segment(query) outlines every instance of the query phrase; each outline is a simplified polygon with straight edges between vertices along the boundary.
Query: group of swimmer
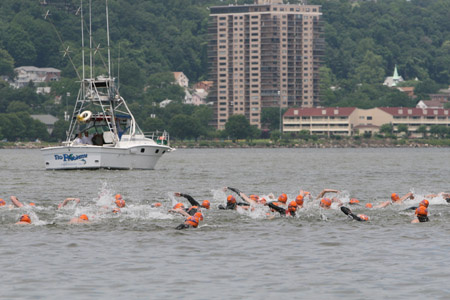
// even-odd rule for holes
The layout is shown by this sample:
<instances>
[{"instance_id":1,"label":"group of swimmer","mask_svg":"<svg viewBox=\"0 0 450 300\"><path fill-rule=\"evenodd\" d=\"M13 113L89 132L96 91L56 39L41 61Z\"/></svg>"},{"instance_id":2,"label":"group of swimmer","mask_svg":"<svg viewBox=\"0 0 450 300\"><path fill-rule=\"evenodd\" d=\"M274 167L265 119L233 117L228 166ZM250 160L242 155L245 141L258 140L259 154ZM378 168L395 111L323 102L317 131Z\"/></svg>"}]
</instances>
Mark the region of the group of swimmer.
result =
<instances>
[{"instance_id":1,"label":"group of swimmer","mask_svg":"<svg viewBox=\"0 0 450 300\"><path fill-rule=\"evenodd\" d=\"M236 188L230 187L224 187L223 192L231 191L239 197L239 201L231 194L228 195L226 205L219 205L217 209L226 210L235 210L239 209L248 210L252 210L258 207L267 207L267 218L274 218L278 212L279 216L287 217L291 217L295 216L299 209L304 207L305 201L318 202L319 206L324 209L330 209L334 202L346 216L354 220L363 222L370 220L370 217L364 214L354 214L351 209L343 205L342 201L336 197L341 191L333 189L323 189L314 200L310 192L301 190L294 200L288 201L288 197L284 192L276 199L271 193L266 199L253 194L248 196ZM201 204L190 195L176 192L174 197L183 197L191 204L187 206L181 202L176 203L168 212L180 214L185 217L185 221L175 228L178 229L197 228L200 222L203 221L203 209L210 209L211 204L209 200L204 200ZM429 222L428 213L429 200L423 199L417 207L409 207L410 210L415 210L415 216L411 223ZM386 201L374 206L372 203L366 203L365 208L384 208L390 205L394 205L402 203L408 199L414 199L413 193L409 192L401 197L396 193L392 193L390 201ZM111 209L111 212L115 214L120 213L122 208L126 206L125 201L120 194L115 194L115 207L102 206L105 209ZM67 223L72 224L90 223L90 221L86 213L72 219ZM58 205L57 209L61 209L72 201L76 205L81 202L79 198L66 198L63 202ZM429 194L424 197L430 199L437 197L441 197L450 203L450 193L442 193L436 194ZM27 214L22 214L16 224L25 225L32 223L30 216ZM15 196L11 196L11 207L16 207L18 208L26 206ZM360 201L352 197L348 203L350 205L359 205ZM151 205L153 207L162 207L161 203L158 202ZM0 198L0 206L5 206L6 202ZM332 198L325 197L326 194L335 194ZM33 202L26 204L30 207L35 207Z\"/></svg>"}]
</instances>

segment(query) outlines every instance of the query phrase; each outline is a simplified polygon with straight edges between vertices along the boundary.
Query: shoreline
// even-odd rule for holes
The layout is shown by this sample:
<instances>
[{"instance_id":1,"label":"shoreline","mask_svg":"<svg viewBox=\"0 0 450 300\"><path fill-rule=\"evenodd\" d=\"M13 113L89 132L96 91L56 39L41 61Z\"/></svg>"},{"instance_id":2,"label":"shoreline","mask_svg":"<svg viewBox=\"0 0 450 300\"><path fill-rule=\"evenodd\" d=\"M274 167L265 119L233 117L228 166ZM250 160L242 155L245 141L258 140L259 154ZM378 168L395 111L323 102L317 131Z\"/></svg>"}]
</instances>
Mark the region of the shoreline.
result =
<instances>
[{"instance_id":1,"label":"shoreline","mask_svg":"<svg viewBox=\"0 0 450 300\"><path fill-rule=\"evenodd\" d=\"M390 140L362 139L356 140L346 139L342 140L322 139L314 141L295 140L273 142L269 140L239 141L233 142L229 140L220 141L204 140L195 142L193 141L185 141L181 142L177 141L171 143L171 146L177 149L209 149L232 148L319 148L325 149L328 148L446 148L450 147L450 139L410 140ZM12 142L0 143L0 149L40 149L46 147L62 145L60 143Z\"/></svg>"}]
</instances>

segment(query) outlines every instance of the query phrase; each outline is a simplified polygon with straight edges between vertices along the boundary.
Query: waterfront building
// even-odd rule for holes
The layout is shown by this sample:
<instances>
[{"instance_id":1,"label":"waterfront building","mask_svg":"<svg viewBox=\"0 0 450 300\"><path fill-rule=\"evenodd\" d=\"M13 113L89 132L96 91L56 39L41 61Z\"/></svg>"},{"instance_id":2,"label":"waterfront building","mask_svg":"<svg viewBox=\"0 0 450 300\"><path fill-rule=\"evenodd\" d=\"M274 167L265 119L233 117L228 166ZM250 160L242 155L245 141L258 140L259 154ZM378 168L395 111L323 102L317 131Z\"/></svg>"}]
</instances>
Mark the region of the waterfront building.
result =
<instances>
[{"instance_id":1,"label":"waterfront building","mask_svg":"<svg viewBox=\"0 0 450 300\"><path fill-rule=\"evenodd\" d=\"M393 134L399 134L398 125L406 126L411 137L422 137L422 133L416 132L421 125L425 125L428 131L434 125L439 125L450 126L449 109L426 109L406 107L380 107L369 109L361 109L354 107L330 107L326 108L289 108L283 116L283 132L287 133L292 132L298 132L305 130L312 134L329 136L334 135L349 136L366 133L372 134L377 133L383 124L393 124Z\"/></svg>"},{"instance_id":2,"label":"waterfront building","mask_svg":"<svg viewBox=\"0 0 450 300\"><path fill-rule=\"evenodd\" d=\"M294 106L313 107L319 103L319 72L320 60L324 50L323 27L321 5L283 4L283 0L255 0L253 5L239 5L217 6L210 8L208 56L212 86L208 100L214 104L214 117L213 126L223 130L229 117L235 114L244 114L251 124L261 127L261 109L268 107L290 107Z\"/></svg>"}]
</instances>

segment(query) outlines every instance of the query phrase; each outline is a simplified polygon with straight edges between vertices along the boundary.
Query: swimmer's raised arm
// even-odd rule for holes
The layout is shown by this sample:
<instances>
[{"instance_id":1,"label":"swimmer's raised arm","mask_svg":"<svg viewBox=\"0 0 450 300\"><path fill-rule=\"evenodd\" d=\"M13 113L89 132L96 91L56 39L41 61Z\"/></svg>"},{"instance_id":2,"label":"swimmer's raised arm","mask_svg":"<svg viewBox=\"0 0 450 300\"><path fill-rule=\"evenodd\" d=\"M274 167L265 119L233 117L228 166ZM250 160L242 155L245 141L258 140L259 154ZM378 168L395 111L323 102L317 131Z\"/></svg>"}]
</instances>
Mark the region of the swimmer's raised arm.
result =
<instances>
[{"instance_id":1,"label":"swimmer's raised arm","mask_svg":"<svg viewBox=\"0 0 450 300\"><path fill-rule=\"evenodd\" d=\"M184 210L179 208L177 209L170 209L169 212L173 212L178 213L186 217L190 217L190 215Z\"/></svg>"},{"instance_id":2,"label":"swimmer's raised arm","mask_svg":"<svg viewBox=\"0 0 450 300\"><path fill-rule=\"evenodd\" d=\"M239 190L235 188L229 187L227 187L227 189L232 191L236 193L242 200L248 204L250 203L255 204L257 202L251 199Z\"/></svg>"},{"instance_id":3,"label":"swimmer's raised arm","mask_svg":"<svg viewBox=\"0 0 450 300\"><path fill-rule=\"evenodd\" d=\"M65 206L65 204L66 206L68 202L73 201L77 203L77 205L80 201L80 199L78 198L66 198L63 202L58 205L58 209L59 209Z\"/></svg>"},{"instance_id":4,"label":"swimmer's raised arm","mask_svg":"<svg viewBox=\"0 0 450 300\"><path fill-rule=\"evenodd\" d=\"M400 203L407 199L414 199L414 196L412 192L410 192L406 194L400 198L397 202Z\"/></svg>"},{"instance_id":5,"label":"swimmer's raised arm","mask_svg":"<svg viewBox=\"0 0 450 300\"><path fill-rule=\"evenodd\" d=\"M331 189L323 189L316 198L316 200L320 199L321 198L326 194L329 193L337 193L341 192L339 190Z\"/></svg>"},{"instance_id":6,"label":"swimmer's raised arm","mask_svg":"<svg viewBox=\"0 0 450 300\"><path fill-rule=\"evenodd\" d=\"M193 207L194 206L200 206L200 203L198 202L191 196L190 195L177 192L174 195L177 197L183 197L187 199Z\"/></svg>"},{"instance_id":7,"label":"swimmer's raised arm","mask_svg":"<svg viewBox=\"0 0 450 300\"><path fill-rule=\"evenodd\" d=\"M13 204L17 207L23 207L24 205L20 202L16 196L10 196L10 199Z\"/></svg>"}]
</instances>

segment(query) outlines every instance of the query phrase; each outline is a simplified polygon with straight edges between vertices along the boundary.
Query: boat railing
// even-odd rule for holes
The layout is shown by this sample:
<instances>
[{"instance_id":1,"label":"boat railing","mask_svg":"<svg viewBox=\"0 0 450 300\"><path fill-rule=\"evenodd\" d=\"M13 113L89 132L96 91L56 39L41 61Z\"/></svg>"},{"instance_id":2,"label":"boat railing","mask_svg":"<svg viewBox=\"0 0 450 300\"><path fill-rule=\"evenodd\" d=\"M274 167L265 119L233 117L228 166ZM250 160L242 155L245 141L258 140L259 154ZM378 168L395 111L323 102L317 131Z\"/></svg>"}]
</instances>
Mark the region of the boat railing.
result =
<instances>
[{"instance_id":1,"label":"boat railing","mask_svg":"<svg viewBox=\"0 0 450 300\"><path fill-rule=\"evenodd\" d=\"M168 132L164 130L164 131L145 132L144 131L144 136L147 138L149 138L155 141L157 144L170 146L170 137Z\"/></svg>"}]
</instances>

